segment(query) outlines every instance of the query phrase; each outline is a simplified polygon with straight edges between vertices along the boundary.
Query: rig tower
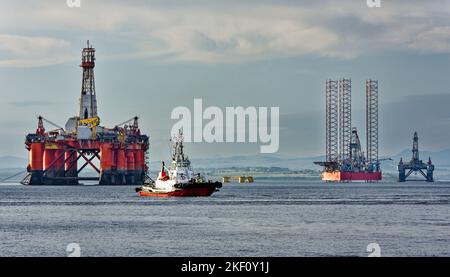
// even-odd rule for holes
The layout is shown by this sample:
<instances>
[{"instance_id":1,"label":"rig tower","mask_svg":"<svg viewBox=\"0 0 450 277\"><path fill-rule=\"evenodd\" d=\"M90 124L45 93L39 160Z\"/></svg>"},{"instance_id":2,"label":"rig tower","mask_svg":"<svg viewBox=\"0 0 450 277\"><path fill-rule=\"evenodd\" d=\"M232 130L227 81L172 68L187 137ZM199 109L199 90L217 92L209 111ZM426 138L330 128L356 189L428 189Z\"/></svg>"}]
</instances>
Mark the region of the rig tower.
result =
<instances>
[{"instance_id":1,"label":"rig tower","mask_svg":"<svg viewBox=\"0 0 450 277\"><path fill-rule=\"evenodd\" d=\"M370 171L380 171L379 165L378 146L378 80L367 80L366 83L366 145L367 163Z\"/></svg>"},{"instance_id":2,"label":"rig tower","mask_svg":"<svg viewBox=\"0 0 450 277\"><path fill-rule=\"evenodd\" d=\"M339 157L338 139L339 135L338 109L338 81L328 80L326 82L326 162L337 162Z\"/></svg>"},{"instance_id":3,"label":"rig tower","mask_svg":"<svg viewBox=\"0 0 450 277\"><path fill-rule=\"evenodd\" d=\"M83 70L82 75L82 82L80 102L79 118L83 120L97 117L97 105L95 87L94 73L95 61L95 50L89 43L87 40L87 47L83 49L82 54L82 62L80 66Z\"/></svg>"},{"instance_id":4,"label":"rig tower","mask_svg":"<svg viewBox=\"0 0 450 277\"><path fill-rule=\"evenodd\" d=\"M348 161L350 157L350 143L352 134L351 113L351 79L343 78L339 80L339 134L340 156L341 160Z\"/></svg>"}]
</instances>

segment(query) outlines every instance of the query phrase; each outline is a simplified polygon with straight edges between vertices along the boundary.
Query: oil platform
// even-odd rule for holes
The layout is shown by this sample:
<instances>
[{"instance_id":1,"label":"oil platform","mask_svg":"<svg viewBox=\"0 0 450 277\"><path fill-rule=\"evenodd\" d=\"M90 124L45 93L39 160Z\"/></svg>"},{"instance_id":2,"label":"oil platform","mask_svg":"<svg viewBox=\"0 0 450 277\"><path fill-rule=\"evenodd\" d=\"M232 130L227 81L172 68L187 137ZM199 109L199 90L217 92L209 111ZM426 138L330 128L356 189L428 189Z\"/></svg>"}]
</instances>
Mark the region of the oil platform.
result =
<instances>
[{"instance_id":1,"label":"oil platform","mask_svg":"<svg viewBox=\"0 0 450 277\"><path fill-rule=\"evenodd\" d=\"M97 106L94 76L95 58L95 49L88 43L82 51L81 67L82 71L82 79L80 103L78 116L69 118L64 129L39 115L36 132L28 134L25 141L26 148L29 152L28 174L21 183L27 185L78 185L80 181L97 181L101 185L134 185L143 184L147 171L147 153L149 145L149 136L141 134L138 124L138 116L110 128L100 126L100 119L97 113ZM89 166L96 172L95 176L91 177L81 174ZM47 131L44 127L44 122L54 126L55 130Z\"/></svg>"},{"instance_id":2,"label":"oil platform","mask_svg":"<svg viewBox=\"0 0 450 277\"><path fill-rule=\"evenodd\" d=\"M397 168L399 173L398 181L403 182L407 181L407 179L413 172L417 174L418 171L424 178L428 182L434 182L433 175L434 170L434 166L429 156L428 163L425 163L419 158L418 135L416 131L413 138L412 157L411 162L403 162L403 159L401 158Z\"/></svg>"},{"instance_id":3,"label":"oil platform","mask_svg":"<svg viewBox=\"0 0 450 277\"><path fill-rule=\"evenodd\" d=\"M367 80L366 83L366 151L367 155L363 152L357 129L351 125L351 79L343 78L339 80L326 80L326 161L314 162L324 167L321 177L323 181L377 181L382 179L382 174L380 168L380 161L378 157L378 80Z\"/></svg>"}]
</instances>

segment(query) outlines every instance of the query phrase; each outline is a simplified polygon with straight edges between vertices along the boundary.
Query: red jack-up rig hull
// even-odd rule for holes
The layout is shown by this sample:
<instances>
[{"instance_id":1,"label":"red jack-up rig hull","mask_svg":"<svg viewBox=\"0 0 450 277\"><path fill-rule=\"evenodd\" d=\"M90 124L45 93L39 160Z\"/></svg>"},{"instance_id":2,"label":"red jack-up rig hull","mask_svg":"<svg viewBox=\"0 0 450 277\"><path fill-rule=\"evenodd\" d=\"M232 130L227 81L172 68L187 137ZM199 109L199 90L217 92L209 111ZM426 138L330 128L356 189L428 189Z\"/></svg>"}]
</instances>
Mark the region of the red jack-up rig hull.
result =
<instances>
[{"instance_id":1,"label":"red jack-up rig hull","mask_svg":"<svg viewBox=\"0 0 450 277\"><path fill-rule=\"evenodd\" d=\"M379 181L383 178L381 172L347 172L335 171L333 172L323 172L321 177L323 181Z\"/></svg>"}]
</instances>

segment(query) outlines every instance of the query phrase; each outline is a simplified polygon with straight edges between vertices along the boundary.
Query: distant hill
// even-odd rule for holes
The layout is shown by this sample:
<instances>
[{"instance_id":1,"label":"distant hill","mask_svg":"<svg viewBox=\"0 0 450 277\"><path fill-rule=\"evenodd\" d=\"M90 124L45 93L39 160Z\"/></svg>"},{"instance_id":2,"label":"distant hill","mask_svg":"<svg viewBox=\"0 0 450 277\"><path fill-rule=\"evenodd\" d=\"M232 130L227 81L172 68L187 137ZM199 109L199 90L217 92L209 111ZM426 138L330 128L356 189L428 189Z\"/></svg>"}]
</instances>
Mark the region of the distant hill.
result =
<instances>
[{"instance_id":1,"label":"distant hill","mask_svg":"<svg viewBox=\"0 0 450 277\"><path fill-rule=\"evenodd\" d=\"M312 163L315 161L320 161L324 159L324 156L314 157L292 157L284 155L266 154L260 154L256 155L239 155L222 157L206 158L190 159L194 168L218 168L241 167L273 167L288 168L293 170L310 169L318 169L318 167ZM153 161L149 164L151 168L160 168L160 161Z\"/></svg>"},{"instance_id":2,"label":"distant hill","mask_svg":"<svg viewBox=\"0 0 450 277\"><path fill-rule=\"evenodd\" d=\"M205 158L191 159L192 163L195 168L219 168L242 167L273 167L288 168L292 170L302 170L309 169L316 170L321 168L312 163L315 161L322 161L326 158L324 156L304 157L295 157L286 155L272 154L258 154L254 155L247 155L219 156L211 158ZM444 169L450 168L450 149L446 149L439 151L420 151L420 158L426 162L430 156L437 169L441 168ZM0 169L15 168L26 168L28 161L22 158L13 156L0 156ZM395 171L397 163L402 156L404 161L409 161L412 155L411 150L406 149L391 157L394 161L382 161L382 167L384 171ZM160 161L152 161L150 164L150 170L158 170L160 167Z\"/></svg>"}]
</instances>

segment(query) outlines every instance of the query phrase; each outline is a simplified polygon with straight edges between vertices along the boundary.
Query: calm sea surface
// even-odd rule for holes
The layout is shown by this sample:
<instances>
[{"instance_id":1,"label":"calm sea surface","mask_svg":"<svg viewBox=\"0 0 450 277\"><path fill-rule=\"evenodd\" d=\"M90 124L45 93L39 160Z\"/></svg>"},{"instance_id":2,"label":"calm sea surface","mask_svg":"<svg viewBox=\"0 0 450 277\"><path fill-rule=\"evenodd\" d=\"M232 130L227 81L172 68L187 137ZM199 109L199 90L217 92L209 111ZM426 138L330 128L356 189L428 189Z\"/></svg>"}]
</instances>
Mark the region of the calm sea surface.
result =
<instances>
[{"instance_id":1,"label":"calm sea surface","mask_svg":"<svg viewBox=\"0 0 450 277\"><path fill-rule=\"evenodd\" d=\"M428 183L330 184L303 181L279 182L265 181L251 184L225 184L221 191L208 198L173 198L167 199L141 198L136 195L132 186L93 186L37 187L8 184L0 185L0 256L67 256L66 246L71 243L79 243L82 256L368 256L367 245L371 243L379 243L382 256L450 256L450 183L442 182Z\"/></svg>"}]
</instances>

